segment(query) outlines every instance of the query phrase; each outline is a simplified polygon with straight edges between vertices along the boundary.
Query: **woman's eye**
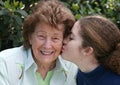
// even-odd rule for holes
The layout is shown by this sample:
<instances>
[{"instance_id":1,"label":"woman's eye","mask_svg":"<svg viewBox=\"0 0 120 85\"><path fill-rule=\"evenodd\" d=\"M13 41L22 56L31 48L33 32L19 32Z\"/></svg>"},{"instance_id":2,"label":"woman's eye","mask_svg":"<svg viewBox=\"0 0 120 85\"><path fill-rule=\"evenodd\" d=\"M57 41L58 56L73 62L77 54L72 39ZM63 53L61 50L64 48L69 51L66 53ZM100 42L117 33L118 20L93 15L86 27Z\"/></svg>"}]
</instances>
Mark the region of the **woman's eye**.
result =
<instances>
[{"instance_id":1,"label":"woman's eye","mask_svg":"<svg viewBox=\"0 0 120 85\"><path fill-rule=\"evenodd\" d=\"M52 38L55 40L59 40L59 38Z\"/></svg>"},{"instance_id":2,"label":"woman's eye","mask_svg":"<svg viewBox=\"0 0 120 85\"><path fill-rule=\"evenodd\" d=\"M39 40L40 39L44 39L46 37L42 35L38 35Z\"/></svg>"},{"instance_id":3,"label":"woman's eye","mask_svg":"<svg viewBox=\"0 0 120 85\"><path fill-rule=\"evenodd\" d=\"M62 39L56 37L52 39L54 40L52 41L56 42Z\"/></svg>"}]
</instances>

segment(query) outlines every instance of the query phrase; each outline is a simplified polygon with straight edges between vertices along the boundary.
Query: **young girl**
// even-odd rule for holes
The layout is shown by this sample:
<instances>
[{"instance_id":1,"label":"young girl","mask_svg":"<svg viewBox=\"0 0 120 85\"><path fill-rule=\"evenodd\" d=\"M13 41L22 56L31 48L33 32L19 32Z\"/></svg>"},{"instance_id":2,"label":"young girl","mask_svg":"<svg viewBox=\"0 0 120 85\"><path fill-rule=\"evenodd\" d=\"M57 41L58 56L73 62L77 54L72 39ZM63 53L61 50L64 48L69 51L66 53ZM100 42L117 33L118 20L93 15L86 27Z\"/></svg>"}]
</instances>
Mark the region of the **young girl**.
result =
<instances>
[{"instance_id":1,"label":"young girl","mask_svg":"<svg viewBox=\"0 0 120 85\"><path fill-rule=\"evenodd\" d=\"M109 20L101 16L87 16L83 18L82 18L75 23L72 29L70 36L64 40L64 43L62 52L62 56L63 58L72 62L76 64L79 68L79 70L77 76L77 85L120 85L120 75L117 74L120 74L120 32L116 25Z\"/></svg>"}]
</instances>

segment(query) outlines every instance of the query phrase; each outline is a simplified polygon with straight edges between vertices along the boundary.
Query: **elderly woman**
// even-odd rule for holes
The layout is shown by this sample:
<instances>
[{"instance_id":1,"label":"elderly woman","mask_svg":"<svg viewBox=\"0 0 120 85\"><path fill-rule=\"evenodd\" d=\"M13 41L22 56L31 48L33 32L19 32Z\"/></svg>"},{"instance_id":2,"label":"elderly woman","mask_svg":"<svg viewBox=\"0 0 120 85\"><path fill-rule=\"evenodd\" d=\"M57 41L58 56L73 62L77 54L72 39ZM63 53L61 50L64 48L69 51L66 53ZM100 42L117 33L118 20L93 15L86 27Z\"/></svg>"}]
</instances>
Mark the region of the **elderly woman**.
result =
<instances>
[{"instance_id":1,"label":"elderly woman","mask_svg":"<svg viewBox=\"0 0 120 85\"><path fill-rule=\"evenodd\" d=\"M87 16L83 18L82 18L76 22L72 29L70 36L64 40L64 43L62 56L63 58L72 62L76 64L79 68L78 74L77 77L77 85L120 85L120 75L117 74L120 74L120 31L114 23L104 17L100 16Z\"/></svg>"},{"instance_id":2,"label":"elderly woman","mask_svg":"<svg viewBox=\"0 0 120 85\"><path fill-rule=\"evenodd\" d=\"M75 76L77 71L77 67L73 64L69 62L62 59L59 55L61 51L62 45L63 40L69 32L69 31L72 27L75 21L74 17L71 12L62 2L54 0L50 1L48 0L46 1L41 1L37 4L33 10L33 13L28 16L25 20L23 24L23 32L24 44L23 46L10 49L0 52L0 85L76 85L75 80Z\"/></svg>"}]
</instances>

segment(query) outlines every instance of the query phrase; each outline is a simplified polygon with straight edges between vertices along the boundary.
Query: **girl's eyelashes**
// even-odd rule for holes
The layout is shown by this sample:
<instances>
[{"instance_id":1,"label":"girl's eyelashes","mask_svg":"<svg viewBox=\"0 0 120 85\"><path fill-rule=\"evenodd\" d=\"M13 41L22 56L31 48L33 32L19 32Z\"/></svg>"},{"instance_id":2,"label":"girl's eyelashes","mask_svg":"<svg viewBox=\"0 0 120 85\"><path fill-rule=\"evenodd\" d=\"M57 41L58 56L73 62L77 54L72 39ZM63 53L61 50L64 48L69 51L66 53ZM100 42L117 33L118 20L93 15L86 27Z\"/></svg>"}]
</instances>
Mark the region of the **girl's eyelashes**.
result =
<instances>
[{"instance_id":1,"label":"girl's eyelashes","mask_svg":"<svg viewBox=\"0 0 120 85\"><path fill-rule=\"evenodd\" d=\"M69 40L73 40L73 36L71 34L69 37Z\"/></svg>"}]
</instances>

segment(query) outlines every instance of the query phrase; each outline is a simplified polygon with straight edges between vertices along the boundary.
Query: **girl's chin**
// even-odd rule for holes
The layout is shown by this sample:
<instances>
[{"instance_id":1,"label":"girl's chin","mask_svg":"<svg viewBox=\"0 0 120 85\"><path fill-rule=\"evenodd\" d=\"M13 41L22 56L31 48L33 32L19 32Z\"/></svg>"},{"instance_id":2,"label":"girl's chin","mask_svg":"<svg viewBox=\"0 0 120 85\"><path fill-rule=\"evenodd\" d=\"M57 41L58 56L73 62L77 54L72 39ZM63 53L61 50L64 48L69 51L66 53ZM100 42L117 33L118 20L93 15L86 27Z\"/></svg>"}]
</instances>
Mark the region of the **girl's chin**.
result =
<instances>
[{"instance_id":1,"label":"girl's chin","mask_svg":"<svg viewBox=\"0 0 120 85\"><path fill-rule=\"evenodd\" d=\"M61 54L61 55L63 59L67 59L67 57L63 54Z\"/></svg>"},{"instance_id":2,"label":"girl's chin","mask_svg":"<svg viewBox=\"0 0 120 85\"><path fill-rule=\"evenodd\" d=\"M63 55L65 54L61 53L62 58L65 56Z\"/></svg>"}]
</instances>

